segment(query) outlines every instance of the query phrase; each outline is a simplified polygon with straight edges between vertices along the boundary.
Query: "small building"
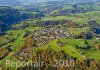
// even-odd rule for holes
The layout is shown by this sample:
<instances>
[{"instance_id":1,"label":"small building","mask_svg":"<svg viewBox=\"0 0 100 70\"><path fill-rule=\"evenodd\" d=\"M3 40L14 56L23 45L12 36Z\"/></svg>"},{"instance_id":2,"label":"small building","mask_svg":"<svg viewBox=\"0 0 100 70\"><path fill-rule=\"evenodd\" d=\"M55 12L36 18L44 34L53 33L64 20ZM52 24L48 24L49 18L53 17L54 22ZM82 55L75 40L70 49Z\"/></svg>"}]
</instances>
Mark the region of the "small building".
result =
<instances>
[{"instance_id":1,"label":"small building","mask_svg":"<svg viewBox=\"0 0 100 70\"><path fill-rule=\"evenodd\" d=\"M100 38L96 37L97 40L100 40Z\"/></svg>"}]
</instances>

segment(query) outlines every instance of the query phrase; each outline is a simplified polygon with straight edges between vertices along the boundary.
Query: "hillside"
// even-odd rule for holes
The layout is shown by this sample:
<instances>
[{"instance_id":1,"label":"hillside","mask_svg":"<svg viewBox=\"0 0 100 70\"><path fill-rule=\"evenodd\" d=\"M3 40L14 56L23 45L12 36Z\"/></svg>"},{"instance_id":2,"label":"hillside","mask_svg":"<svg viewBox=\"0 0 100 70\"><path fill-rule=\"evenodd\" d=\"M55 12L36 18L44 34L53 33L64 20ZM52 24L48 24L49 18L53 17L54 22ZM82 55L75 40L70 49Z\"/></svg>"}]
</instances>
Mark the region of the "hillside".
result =
<instances>
[{"instance_id":1,"label":"hillside","mask_svg":"<svg viewBox=\"0 0 100 70\"><path fill-rule=\"evenodd\" d=\"M4 6L2 5L5 3L2 3L6 1L6 4L8 5L8 1L12 1L8 0L1 0L2 6L0 6L0 70L100 70L100 2L95 2L98 0L92 0L93 1L94 2L90 2L91 0L88 0L89 1L83 0L56 0L40 0L42 1L47 1L45 2L38 2L39 0L36 1L32 0L14 0L9 4L10 6ZM7 62L7 61L11 63L11 65L5 63ZM33 4L34 3L29 4L32 1L36 2ZM15 6L14 2L19 3ZM72 1L74 2L76 3L72 3Z\"/></svg>"},{"instance_id":2,"label":"hillside","mask_svg":"<svg viewBox=\"0 0 100 70\"><path fill-rule=\"evenodd\" d=\"M6 30L10 29L10 26L13 24L15 24L22 21L30 19L34 19L41 18L43 16L45 16L40 12L39 11L37 12L38 11L34 12L36 11L30 12L26 11L13 8L14 7L4 6L0 6L0 31L1 31L0 35L5 33Z\"/></svg>"}]
</instances>

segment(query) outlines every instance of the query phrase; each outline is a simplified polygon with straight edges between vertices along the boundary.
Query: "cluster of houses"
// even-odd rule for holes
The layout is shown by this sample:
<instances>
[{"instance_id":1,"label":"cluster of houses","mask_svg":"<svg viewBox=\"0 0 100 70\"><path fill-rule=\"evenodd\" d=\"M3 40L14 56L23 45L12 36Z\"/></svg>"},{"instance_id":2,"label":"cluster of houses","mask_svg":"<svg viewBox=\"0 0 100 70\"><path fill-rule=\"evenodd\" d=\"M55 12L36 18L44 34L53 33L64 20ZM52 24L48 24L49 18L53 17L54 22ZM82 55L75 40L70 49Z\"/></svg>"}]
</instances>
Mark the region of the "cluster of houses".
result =
<instances>
[{"instance_id":1,"label":"cluster of houses","mask_svg":"<svg viewBox=\"0 0 100 70\"><path fill-rule=\"evenodd\" d=\"M68 31L64 28L60 29L56 28L44 28L46 29L39 30L34 34L33 38L36 42L37 45L41 47L45 46L48 42L55 39L66 38L72 38L72 34L67 32Z\"/></svg>"},{"instance_id":2,"label":"cluster of houses","mask_svg":"<svg viewBox=\"0 0 100 70\"><path fill-rule=\"evenodd\" d=\"M55 39L64 38L72 38L72 34L68 33L66 29L62 28L63 29L51 28L43 28L45 29L37 30L33 36L34 37L32 37L35 42L35 43L34 47L29 46L31 47L21 47L21 49L14 54L15 58L21 61L27 61L30 57L34 51L33 51L35 47L43 47L51 41Z\"/></svg>"},{"instance_id":3,"label":"cluster of houses","mask_svg":"<svg viewBox=\"0 0 100 70\"><path fill-rule=\"evenodd\" d=\"M20 51L17 51L15 55L14 55L18 60L23 61L21 60L27 61L30 57L34 51L34 48L37 47L43 47L49 43L51 41L55 39L68 38L73 38L73 34L68 32L66 28L46 28L38 30L37 30L33 36L32 35L32 40L36 41L35 42L34 41L35 45L31 47L32 46L25 48L27 47L21 47ZM58 45L63 46L67 43L58 43ZM100 45L96 45L97 48L100 49Z\"/></svg>"}]
</instances>

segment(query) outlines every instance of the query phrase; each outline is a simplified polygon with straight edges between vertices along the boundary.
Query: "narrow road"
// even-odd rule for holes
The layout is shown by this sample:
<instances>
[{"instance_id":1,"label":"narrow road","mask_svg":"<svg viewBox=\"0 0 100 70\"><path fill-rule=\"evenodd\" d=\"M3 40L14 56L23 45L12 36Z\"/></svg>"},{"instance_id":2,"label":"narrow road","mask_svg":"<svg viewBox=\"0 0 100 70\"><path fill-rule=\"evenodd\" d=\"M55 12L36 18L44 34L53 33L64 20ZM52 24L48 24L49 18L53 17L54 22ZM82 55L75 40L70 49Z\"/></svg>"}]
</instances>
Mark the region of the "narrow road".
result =
<instances>
[{"instance_id":1,"label":"narrow road","mask_svg":"<svg viewBox=\"0 0 100 70\"><path fill-rule=\"evenodd\" d=\"M73 49L68 46L67 45L68 48L80 56L86 59L86 57L82 55Z\"/></svg>"}]
</instances>

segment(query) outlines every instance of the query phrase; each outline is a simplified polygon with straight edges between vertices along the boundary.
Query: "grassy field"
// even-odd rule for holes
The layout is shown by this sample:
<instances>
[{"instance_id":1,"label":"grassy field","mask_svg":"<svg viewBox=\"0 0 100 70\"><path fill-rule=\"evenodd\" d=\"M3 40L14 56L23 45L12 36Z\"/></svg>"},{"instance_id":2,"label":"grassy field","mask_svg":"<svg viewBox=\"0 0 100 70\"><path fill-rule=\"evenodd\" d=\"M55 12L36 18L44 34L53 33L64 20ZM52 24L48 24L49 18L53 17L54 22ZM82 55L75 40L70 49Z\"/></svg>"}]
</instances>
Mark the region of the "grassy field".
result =
<instances>
[{"instance_id":1,"label":"grassy field","mask_svg":"<svg viewBox=\"0 0 100 70\"><path fill-rule=\"evenodd\" d=\"M92 20L96 20L99 25L100 23L100 11L94 11L90 12L82 13L67 15L69 16L65 15L67 16L58 16L54 17L50 16L43 17L42 20L58 20L67 19L72 20L80 25L87 24L92 18ZM54 10L54 12L55 12L55 11Z\"/></svg>"},{"instance_id":2,"label":"grassy field","mask_svg":"<svg viewBox=\"0 0 100 70\"><path fill-rule=\"evenodd\" d=\"M96 41L100 43L100 41L98 40L93 40L95 39L91 40L87 40L88 44L93 47L90 48L92 49L86 50L84 48L83 53L85 54L81 54L81 49L77 49L75 46L75 45L80 46L82 46L82 44L85 44L81 42L83 41L84 42L84 40L82 39L60 39L60 41L64 43L64 42L68 43L66 45L62 47L57 45L57 41L59 40L55 39L57 40L54 40L47 44L44 48L46 49L47 47L51 48L56 51L60 51L61 50L65 51L65 53L70 55L71 56L78 58L78 59L87 57L88 58L93 59L100 60L100 51L97 51L94 46L94 42L96 42Z\"/></svg>"},{"instance_id":3,"label":"grassy field","mask_svg":"<svg viewBox=\"0 0 100 70\"><path fill-rule=\"evenodd\" d=\"M67 28L67 31L71 33L76 34L83 32L85 32L89 31L89 27L85 27L83 28Z\"/></svg>"}]
</instances>

